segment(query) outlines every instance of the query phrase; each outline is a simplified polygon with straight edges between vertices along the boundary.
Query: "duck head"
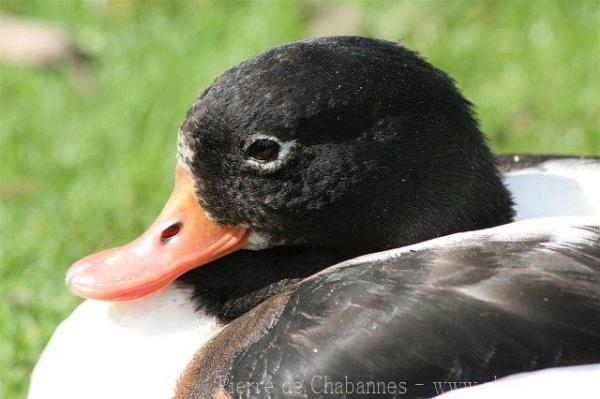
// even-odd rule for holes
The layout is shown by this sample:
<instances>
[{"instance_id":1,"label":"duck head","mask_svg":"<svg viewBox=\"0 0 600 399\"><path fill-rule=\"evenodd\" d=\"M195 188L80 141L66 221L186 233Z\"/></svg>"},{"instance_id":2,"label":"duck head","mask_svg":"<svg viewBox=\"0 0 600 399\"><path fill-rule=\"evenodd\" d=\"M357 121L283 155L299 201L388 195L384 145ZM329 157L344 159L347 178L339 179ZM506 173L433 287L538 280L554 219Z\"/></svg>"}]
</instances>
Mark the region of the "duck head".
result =
<instances>
[{"instance_id":1,"label":"duck head","mask_svg":"<svg viewBox=\"0 0 600 399\"><path fill-rule=\"evenodd\" d=\"M203 266L240 249L267 251L282 247L309 248L330 253L341 259L409 244L456 232L488 227L509 222L513 215L511 198L502 183L470 106L448 76L397 43L354 37L333 37L300 41L277 47L250 59L224 73L194 101L179 131L175 190L159 217L141 237L122 247L104 251L77 261L66 275L70 290L84 297L109 300L133 299L157 291L188 271Z\"/></svg>"}]
</instances>

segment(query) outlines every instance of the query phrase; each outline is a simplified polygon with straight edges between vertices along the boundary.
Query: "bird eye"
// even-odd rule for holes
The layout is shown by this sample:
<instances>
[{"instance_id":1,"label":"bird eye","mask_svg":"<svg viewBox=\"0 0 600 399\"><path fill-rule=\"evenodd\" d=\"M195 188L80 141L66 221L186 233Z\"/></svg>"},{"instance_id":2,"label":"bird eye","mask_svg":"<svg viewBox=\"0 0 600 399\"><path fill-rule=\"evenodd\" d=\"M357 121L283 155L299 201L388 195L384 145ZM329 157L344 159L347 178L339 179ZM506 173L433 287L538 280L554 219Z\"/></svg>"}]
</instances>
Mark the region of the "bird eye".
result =
<instances>
[{"instance_id":1,"label":"bird eye","mask_svg":"<svg viewBox=\"0 0 600 399\"><path fill-rule=\"evenodd\" d=\"M265 138L261 138L256 140L251 144L248 147L245 152L246 156L258 161L263 162L273 161L273 160L277 159L280 151L280 144L273 140Z\"/></svg>"}]
</instances>

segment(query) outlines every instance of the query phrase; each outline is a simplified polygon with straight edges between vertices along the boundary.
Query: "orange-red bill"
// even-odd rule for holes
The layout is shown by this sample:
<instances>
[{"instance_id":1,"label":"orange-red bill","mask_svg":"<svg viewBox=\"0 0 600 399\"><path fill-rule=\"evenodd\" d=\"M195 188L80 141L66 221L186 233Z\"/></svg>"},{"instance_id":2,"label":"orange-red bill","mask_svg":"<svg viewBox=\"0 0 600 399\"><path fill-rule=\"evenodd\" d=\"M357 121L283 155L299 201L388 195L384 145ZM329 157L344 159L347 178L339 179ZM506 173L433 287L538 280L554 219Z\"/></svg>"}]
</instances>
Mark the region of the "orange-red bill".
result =
<instances>
[{"instance_id":1,"label":"orange-red bill","mask_svg":"<svg viewBox=\"0 0 600 399\"><path fill-rule=\"evenodd\" d=\"M151 294L163 288L187 271L215 260L245 246L248 232L245 228L223 226L209 219L197 200L190 172L185 168L177 166L175 186L169 200L156 220L142 235L129 244L90 255L74 263L67 273L66 282L72 292L85 298L115 301L129 300Z\"/></svg>"}]
</instances>

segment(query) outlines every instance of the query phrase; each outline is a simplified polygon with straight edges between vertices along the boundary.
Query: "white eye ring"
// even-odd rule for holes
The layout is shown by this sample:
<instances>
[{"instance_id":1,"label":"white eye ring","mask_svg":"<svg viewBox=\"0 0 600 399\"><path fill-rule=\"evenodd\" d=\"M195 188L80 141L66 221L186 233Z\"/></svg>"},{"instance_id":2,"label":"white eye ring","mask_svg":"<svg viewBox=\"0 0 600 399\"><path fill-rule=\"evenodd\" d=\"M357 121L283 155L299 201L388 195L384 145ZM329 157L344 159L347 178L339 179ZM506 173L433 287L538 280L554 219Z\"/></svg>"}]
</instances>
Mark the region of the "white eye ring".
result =
<instances>
[{"instance_id":1,"label":"white eye ring","mask_svg":"<svg viewBox=\"0 0 600 399\"><path fill-rule=\"evenodd\" d=\"M247 163L258 170L268 172L276 170L281 166L288 157L292 149L296 145L296 140L283 141L273 136L269 136L260 134L256 134L249 139L244 149L245 152L251 145L260 140L266 140L274 142L279 145L279 150L275 159L262 161L250 157L245 159Z\"/></svg>"}]
</instances>

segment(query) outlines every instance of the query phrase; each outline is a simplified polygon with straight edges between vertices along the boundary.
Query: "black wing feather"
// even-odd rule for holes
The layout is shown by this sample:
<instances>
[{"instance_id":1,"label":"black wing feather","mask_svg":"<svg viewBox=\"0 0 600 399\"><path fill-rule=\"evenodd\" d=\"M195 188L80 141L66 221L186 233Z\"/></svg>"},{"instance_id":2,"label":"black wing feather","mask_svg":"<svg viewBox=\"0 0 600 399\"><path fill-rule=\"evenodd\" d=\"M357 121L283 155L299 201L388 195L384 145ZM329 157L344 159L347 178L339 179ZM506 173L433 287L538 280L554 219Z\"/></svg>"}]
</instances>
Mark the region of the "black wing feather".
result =
<instances>
[{"instance_id":1,"label":"black wing feather","mask_svg":"<svg viewBox=\"0 0 600 399\"><path fill-rule=\"evenodd\" d=\"M600 232L597 226L587 227L588 237L576 243L556 245L549 235L518 241L489 241L484 237L464 241L450 247L440 247L409 253L376 262L370 261L332 268L304 282L292 293L277 323L260 339L236 355L228 372L228 382L250 384L254 388L243 393L229 392L237 397L322 397L324 390L335 390L342 383L348 397L358 396L358 383L374 382L366 387L378 391L378 397L395 397L390 390L383 396L381 390L393 383L401 397L429 397L435 395L435 381L461 381L481 383L513 373L563 365L582 364L600 361ZM353 386L354 394L347 391Z\"/></svg>"}]
</instances>

